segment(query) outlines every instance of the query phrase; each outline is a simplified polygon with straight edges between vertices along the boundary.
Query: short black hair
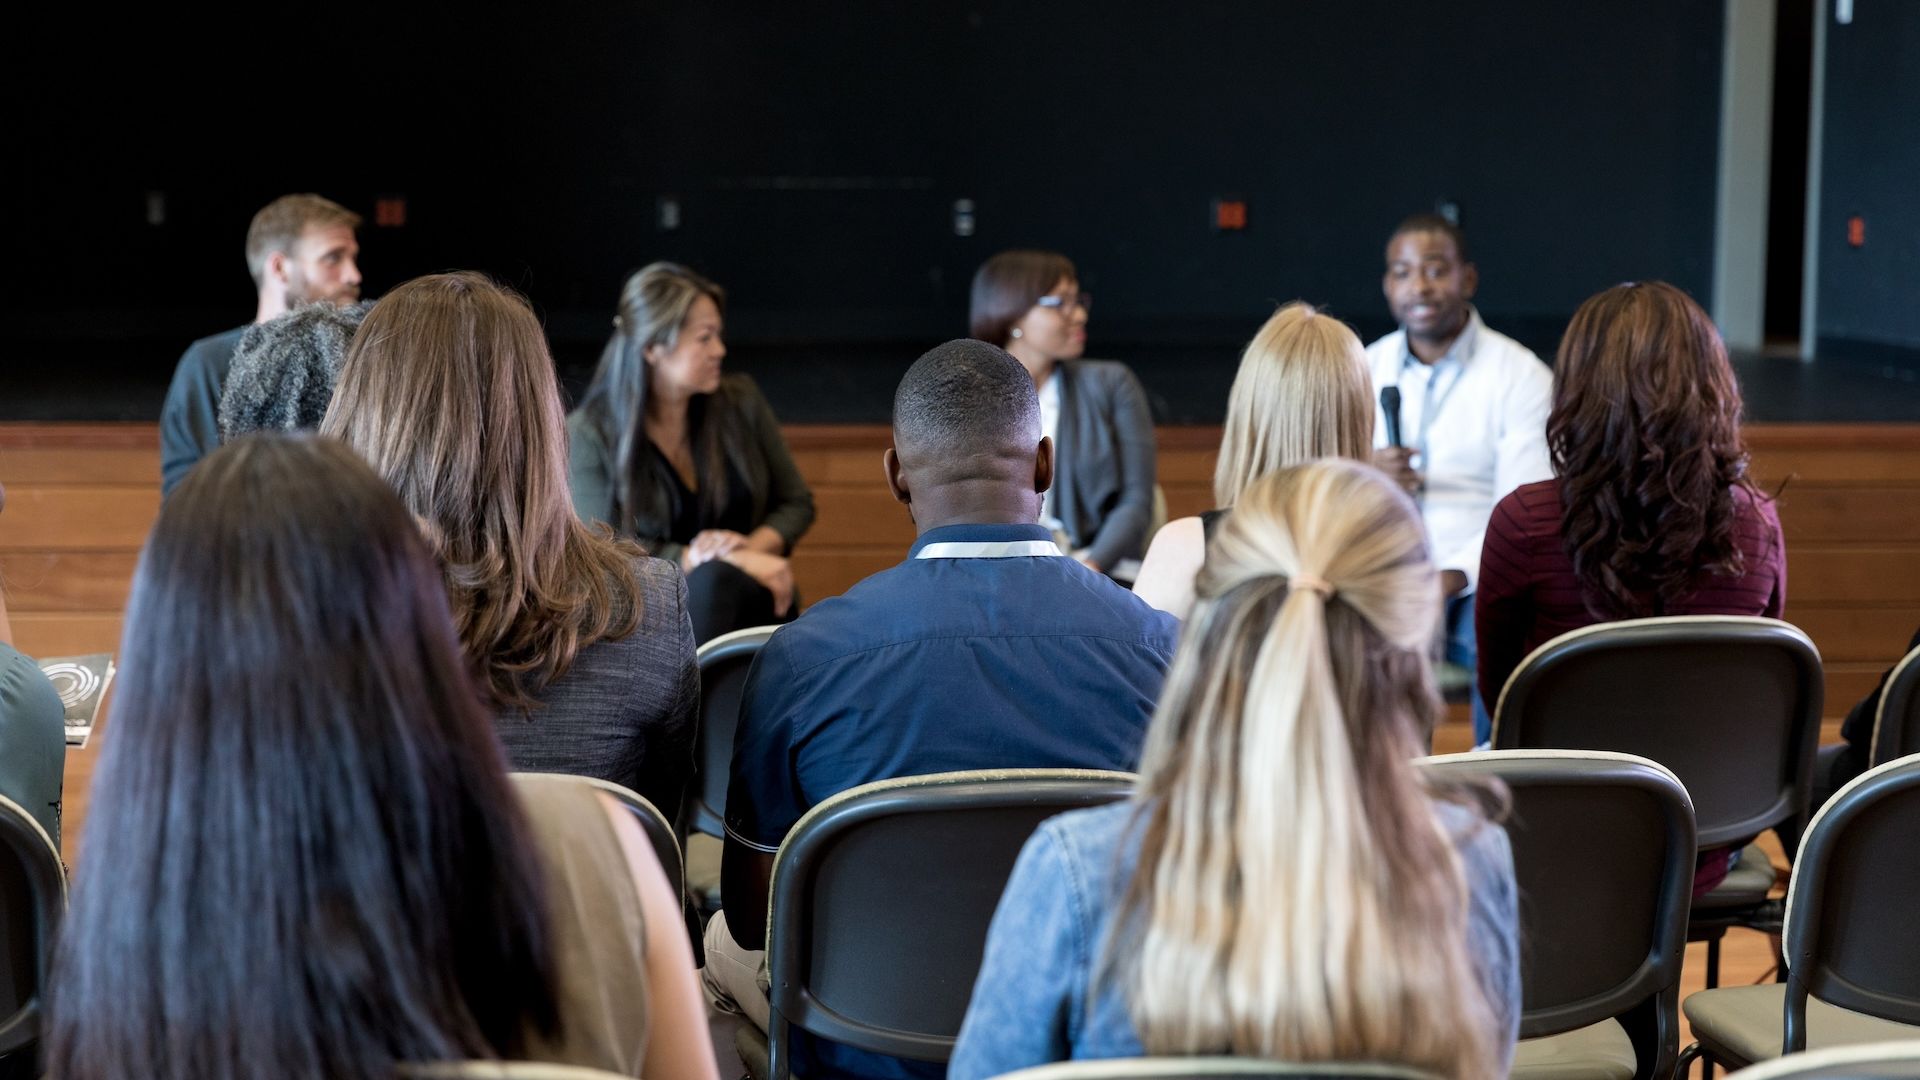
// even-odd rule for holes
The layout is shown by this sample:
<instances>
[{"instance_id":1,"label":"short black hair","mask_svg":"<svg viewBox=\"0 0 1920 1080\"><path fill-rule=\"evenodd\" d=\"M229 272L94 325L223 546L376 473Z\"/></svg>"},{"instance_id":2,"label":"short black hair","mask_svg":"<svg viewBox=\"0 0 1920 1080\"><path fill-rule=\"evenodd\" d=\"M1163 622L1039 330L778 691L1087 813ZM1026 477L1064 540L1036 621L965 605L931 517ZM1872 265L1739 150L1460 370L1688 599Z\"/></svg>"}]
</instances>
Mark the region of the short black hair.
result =
<instances>
[{"instance_id":1,"label":"short black hair","mask_svg":"<svg viewBox=\"0 0 1920 1080\"><path fill-rule=\"evenodd\" d=\"M899 383L893 402L893 427L897 446L940 456L994 454L1016 451L1030 454L1040 439L1039 405L1032 377L1019 362L999 347L974 339L956 339L930 349L913 364Z\"/></svg>"},{"instance_id":2,"label":"short black hair","mask_svg":"<svg viewBox=\"0 0 1920 1080\"><path fill-rule=\"evenodd\" d=\"M1418 213L1405 218L1390 235L1389 242L1404 234L1418 232L1433 232L1442 234L1450 238L1454 244L1459 262L1463 264L1471 263L1472 259L1464 231L1457 224L1442 216L1431 213Z\"/></svg>"}]
</instances>

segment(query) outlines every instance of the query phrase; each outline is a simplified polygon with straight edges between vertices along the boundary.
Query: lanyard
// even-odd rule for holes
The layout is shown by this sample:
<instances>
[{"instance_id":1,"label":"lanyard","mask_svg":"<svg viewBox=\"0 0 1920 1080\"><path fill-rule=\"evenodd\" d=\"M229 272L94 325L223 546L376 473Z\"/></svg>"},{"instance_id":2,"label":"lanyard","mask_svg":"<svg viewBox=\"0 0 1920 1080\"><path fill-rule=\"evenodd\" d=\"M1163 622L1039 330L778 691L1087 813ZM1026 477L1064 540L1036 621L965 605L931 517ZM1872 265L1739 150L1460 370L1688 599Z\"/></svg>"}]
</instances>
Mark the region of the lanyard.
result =
<instances>
[{"instance_id":1,"label":"lanyard","mask_svg":"<svg viewBox=\"0 0 1920 1080\"><path fill-rule=\"evenodd\" d=\"M1464 361L1459 359L1443 359L1429 371L1424 393L1421 422L1414 449L1420 456L1422 468L1430 467L1429 434L1434 419L1450 398L1464 376ZM1443 390L1436 396L1435 385L1444 373L1441 368L1449 364L1453 370Z\"/></svg>"},{"instance_id":2,"label":"lanyard","mask_svg":"<svg viewBox=\"0 0 1920 1080\"><path fill-rule=\"evenodd\" d=\"M929 543L915 555L915 559L948 559L1036 557L1049 556L1063 557L1063 553L1055 542L1048 540L1027 539L1023 540L988 542L968 542L954 541Z\"/></svg>"}]
</instances>

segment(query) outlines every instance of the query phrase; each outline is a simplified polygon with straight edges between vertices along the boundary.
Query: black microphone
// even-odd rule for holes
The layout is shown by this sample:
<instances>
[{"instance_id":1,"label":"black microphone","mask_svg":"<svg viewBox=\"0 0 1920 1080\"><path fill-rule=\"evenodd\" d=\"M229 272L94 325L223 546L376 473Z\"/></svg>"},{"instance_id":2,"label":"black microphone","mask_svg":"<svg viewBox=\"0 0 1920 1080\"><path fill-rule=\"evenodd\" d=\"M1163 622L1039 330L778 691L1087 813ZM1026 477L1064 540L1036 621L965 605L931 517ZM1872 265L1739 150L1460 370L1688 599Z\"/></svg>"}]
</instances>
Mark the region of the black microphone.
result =
<instances>
[{"instance_id":1,"label":"black microphone","mask_svg":"<svg viewBox=\"0 0 1920 1080\"><path fill-rule=\"evenodd\" d=\"M1380 402L1385 418L1387 439L1390 446L1396 448L1403 448L1401 425L1401 394L1397 385L1389 385L1381 388L1379 394Z\"/></svg>"}]
</instances>

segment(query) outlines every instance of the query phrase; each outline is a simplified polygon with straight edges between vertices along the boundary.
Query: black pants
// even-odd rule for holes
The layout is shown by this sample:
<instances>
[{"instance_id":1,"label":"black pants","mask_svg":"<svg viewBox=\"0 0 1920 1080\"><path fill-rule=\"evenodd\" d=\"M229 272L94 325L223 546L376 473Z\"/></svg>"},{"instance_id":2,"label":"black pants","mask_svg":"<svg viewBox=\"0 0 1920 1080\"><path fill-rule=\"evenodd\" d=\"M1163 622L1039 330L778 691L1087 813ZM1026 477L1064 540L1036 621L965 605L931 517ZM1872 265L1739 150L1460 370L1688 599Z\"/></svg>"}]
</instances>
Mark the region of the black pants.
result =
<instances>
[{"instance_id":1,"label":"black pants","mask_svg":"<svg viewBox=\"0 0 1920 1080\"><path fill-rule=\"evenodd\" d=\"M731 564L719 559L714 559L700 565L687 575L688 605L696 646L735 630L790 621L799 607L797 596L785 617L775 616L773 594L750 575Z\"/></svg>"}]
</instances>

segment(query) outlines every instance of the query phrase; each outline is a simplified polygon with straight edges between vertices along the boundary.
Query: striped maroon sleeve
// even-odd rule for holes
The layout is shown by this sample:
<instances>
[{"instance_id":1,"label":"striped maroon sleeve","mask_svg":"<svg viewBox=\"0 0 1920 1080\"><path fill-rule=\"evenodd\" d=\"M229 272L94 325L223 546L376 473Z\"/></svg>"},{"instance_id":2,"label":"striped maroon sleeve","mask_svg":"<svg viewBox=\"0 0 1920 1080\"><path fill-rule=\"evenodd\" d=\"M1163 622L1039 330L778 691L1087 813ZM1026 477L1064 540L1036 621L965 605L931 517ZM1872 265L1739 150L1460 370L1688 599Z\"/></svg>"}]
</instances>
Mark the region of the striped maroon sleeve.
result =
<instances>
[{"instance_id":1,"label":"striped maroon sleeve","mask_svg":"<svg viewBox=\"0 0 1920 1080\"><path fill-rule=\"evenodd\" d=\"M1535 615L1529 591L1531 572L1529 515L1522 499L1524 487L1505 496L1494 508L1485 537L1475 603L1478 678L1483 700L1493 705L1515 665L1524 657L1524 644Z\"/></svg>"}]
</instances>

